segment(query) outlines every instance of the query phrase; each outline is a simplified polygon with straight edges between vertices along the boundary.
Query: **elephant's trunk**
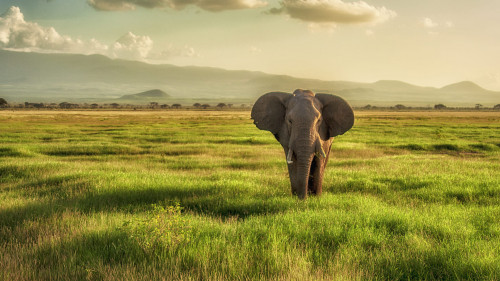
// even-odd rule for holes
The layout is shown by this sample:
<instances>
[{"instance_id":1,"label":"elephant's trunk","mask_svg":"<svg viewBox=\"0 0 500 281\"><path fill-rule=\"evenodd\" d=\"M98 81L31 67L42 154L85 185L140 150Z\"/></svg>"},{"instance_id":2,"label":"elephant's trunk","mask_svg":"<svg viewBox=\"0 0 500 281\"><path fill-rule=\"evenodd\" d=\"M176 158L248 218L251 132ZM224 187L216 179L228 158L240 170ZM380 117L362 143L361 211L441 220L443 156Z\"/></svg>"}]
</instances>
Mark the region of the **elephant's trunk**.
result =
<instances>
[{"instance_id":1,"label":"elephant's trunk","mask_svg":"<svg viewBox=\"0 0 500 281\"><path fill-rule=\"evenodd\" d=\"M311 131L309 126L308 130L299 130L302 132L310 132L303 135L295 141L293 149L295 153L296 158L295 169L295 183L292 183L294 191L295 191L299 198L303 199L307 197L309 179L310 175L311 167L312 162L317 149L316 147L317 135L314 131Z\"/></svg>"},{"instance_id":2,"label":"elephant's trunk","mask_svg":"<svg viewBox=\"0 0 500 281\"><path fill-rule=\"evenodd\" d=\"M314 155L312 154L307 157L299 157L297 160L296 190L297 194L300 199L305 199L307 196L308 189L308 185L311 165Z\"/></svg>"}]
</instances>

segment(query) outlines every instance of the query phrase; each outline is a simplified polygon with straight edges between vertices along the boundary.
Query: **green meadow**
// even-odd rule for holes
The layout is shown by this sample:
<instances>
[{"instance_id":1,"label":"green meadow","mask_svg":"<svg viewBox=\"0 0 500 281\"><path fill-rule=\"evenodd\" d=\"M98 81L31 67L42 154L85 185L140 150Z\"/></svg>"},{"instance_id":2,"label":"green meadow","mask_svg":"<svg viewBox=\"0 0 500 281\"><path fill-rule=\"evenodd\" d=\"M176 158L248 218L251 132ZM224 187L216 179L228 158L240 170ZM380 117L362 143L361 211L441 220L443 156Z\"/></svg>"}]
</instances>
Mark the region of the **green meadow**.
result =
<instances>
[{"instance_id":1,"label":"green meadow","mask_svg":"<svg viewBox=\"0 0 500 281\"><path fill-rule=\"evenodd\" d=\"M258 130L253 124L248 111L9 111L0 111L0 280L500 280L500 112L385 112L357 111L354 128L334 141L323 184L324 195L302 201L291 195L284 152L271 133Z\"/></svg>"}]
</instances>

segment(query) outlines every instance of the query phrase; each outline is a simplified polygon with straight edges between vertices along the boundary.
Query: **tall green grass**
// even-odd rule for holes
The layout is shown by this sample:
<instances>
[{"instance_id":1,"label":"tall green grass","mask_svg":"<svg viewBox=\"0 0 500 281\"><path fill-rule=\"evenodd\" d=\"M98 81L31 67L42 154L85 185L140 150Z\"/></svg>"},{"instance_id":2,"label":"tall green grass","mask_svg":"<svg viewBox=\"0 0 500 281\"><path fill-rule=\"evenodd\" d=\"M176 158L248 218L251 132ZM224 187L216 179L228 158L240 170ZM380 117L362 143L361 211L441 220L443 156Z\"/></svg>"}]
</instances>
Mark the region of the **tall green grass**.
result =
<instances>
[{"instance_id":1,"label":"tall green grass","mask_svg":"<svg viewBox=\"0 0 500 281\"><path fill-rule=\"evenodd\" d=\"M259 131L252 123L247 112L6 112L0 112L0 280L500 280L500 113L471 113L358 113L354 129L334 141L324 181L324 195L301 201L291 195L283 150L270 133Z\"/></svg>"}]
</instances>

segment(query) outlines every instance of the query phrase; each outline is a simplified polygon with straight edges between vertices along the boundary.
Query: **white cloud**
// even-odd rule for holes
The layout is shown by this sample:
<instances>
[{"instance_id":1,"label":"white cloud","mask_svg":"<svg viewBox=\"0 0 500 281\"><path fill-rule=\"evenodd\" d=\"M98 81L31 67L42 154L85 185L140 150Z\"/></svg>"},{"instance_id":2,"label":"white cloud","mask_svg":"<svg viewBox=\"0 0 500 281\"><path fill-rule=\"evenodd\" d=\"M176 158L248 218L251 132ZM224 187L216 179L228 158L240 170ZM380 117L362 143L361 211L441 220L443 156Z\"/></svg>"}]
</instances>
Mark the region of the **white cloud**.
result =
<instances>
[{"instance_id":1,"label":"white cloud","mask_svg":"<svg viewBox=\"0 0 500 281\"><path fill-rule=\"evenodd\" d=\"M423 18L421 21L421 23L424 27L429 28L434 28L438 26L439 24L433 21L432 19L428 18Z\"/></svg>"},{"instance_id":2,"label":"white cloud","mask_svg":"<svg viewBox=\"0 0 500 281\"><path fill-rule=\"evenodd\" d=\"M374 24L386 21L396 16L396 12L383 7L378 8L370 5L363 1L351 2L348 3L341 0L285 0L281 3L282 7L278 9L274 8L268 12L275 14L283 13L288 15L292 18L298 19L309 23L330 24L354 24L367 23Z\"/></svg>"},{"instance_id":3,"label":"white cloud","mask_svg":"<svg viewBox=\"0 0 500 281\"><path fill-rule=\"evenodd\" d=\"M135 9L136 7L153 8L169 8L179 10L183 9L187 6L194 5L204 10L215 12L227 10L247 9L263 7L268 3L260 0L88 0L88 4L97 10L107 11L128 10Z\"/></svg>"},{"instance_id":4,"label":"white cloud","mask_svg":"<svg viewBox=\"0 0 500 281\"><path fill-rule=\"evenodd\" d=\"M18 7L12 6L0 18L0 48L28 50L65 51L71 51L75 49L84 50L88 48L105 49L105 46L94 40L88 42L84 42L80 40L76 40L68 36L61 35L52 27L43 27L35 23L25 21L24 16Z\"/></svg>"},{"instance_id":5,"label":"white cloud","mask_svg":"<svg viewBox=\"0 0 500 281\"><path fill-rule=\"evenodd\" d=\"M446 28L452 28L454 27L454 23L450 21L445 21L447 22L441 23L437 22L429 18L423 18L420 20L420 24L426 29L428 34L431 36L437 36L441 33L438 31L443 31L445 27Z\"/></svg>"},{"instance_id":6,"label":"white cloud","mask_svg":"<svg viewBox=\"0 0 500 281\"><path fill-rule=\"evenodd\" d=\"M451 21L447 21L443 23L439 23L429 18L424 18L420 20L420 24L426 28L432 29L435 28L442 26L449 28L450 28L454 27L454 23Z\"/></svg>"},{"instance_id":7,"label":"white cloud","mask_svg":"<svg viewBox=\"0 0 500 281\"><path fill-rule=\"evenodd\" d=\"M131 58L140 59L147 58L153 46L153 42L149 36L140 36L136 35L129 31L128 33L119 38L111 47L111 52L112 56L117 57L127 57Z\"/></svg>"},{"instance_id":8,"label":"white cloud","mask_svg":"<svg viewBox=\"0 0 500 281\"><path fill-rule=\"evenodd\" d=\"M116 58L143 60L152 59L165 59L177 56L184 56L193 57L197 55L193 48L186 46L179 48L171 45L163 50L153 54L153 40L148 36L140 36L129 32L110 45L105 44L95 39L86 40L76 39L69 36L59 34L53 27L44 27L32 22L25 21L24 16L18 7L13 6L5 13L0 17L0 49L5 49L23 51L63 53L100 54Z\"/></svg>"}]
</instances>

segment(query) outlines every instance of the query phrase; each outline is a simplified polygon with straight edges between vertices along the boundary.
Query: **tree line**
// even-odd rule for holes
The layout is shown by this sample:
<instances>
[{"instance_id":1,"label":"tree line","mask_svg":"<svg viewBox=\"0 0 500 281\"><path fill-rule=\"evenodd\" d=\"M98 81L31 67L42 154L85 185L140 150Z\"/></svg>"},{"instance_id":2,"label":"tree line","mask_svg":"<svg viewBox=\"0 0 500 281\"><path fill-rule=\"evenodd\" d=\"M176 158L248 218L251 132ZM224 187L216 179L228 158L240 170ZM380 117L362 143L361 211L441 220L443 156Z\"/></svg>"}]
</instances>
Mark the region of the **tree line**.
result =
<instances>
[{"instance_id":1,"label":"tree line","mask_svg":"<svg viewBox=\"0 0 500 281\"><path fill-rule=\"evenodd\" d=\"M49 109L184 109L218 109L220 110L225 109L238 108L242 109L247 108L251 108L251 105L246 104L242 104L238 106L234 106L234 104L219 103L215 105L207 103L195 103L191 105L183 105L179 103L170 104L163 104L156 102L151 102L147 104L130 104L108 103L72 103L68 102L52 103L38 103L28 102L13 104L9 104L4 98L0 98L0 108L29 108L42 109L42 108Z\"/></svg>"},{"instance_id":2,"label":"tree line","mask_svg":"<svg viewBox=\"0 0 500 281\"><path fill-rule=\"evenodd\" d=\"M151 102L148 104L138 105L130 104L108 103L80 103L82 104L68 102L54 103L37 103L27 102L15 104L9 104L4 98L0 98L0 108L32 108L39 109L43 108L50 109L136 109L198 109L203 110L214 109L218 110L238 108L239 109L247 109L253 106L250 104L243 104L236 106L231 103L226 104L222 102L215 105L206 103L198 103L198 102L188 106L177 103L171 104L161 104L157 102ZM448 110L471 109L471 107L450 107L440 103L433 106L421 107L416 107L406 106L402 104L397 104L393 106L373 106L369 104L362 107L355 107L355 109L368 110L428 110L432 109L439 110ZM477 110L486 109L500 110L500 104L497 104L490 108L486 107L481 104L475 104L473 108Z\"/></svg>"},{"instance_id":3,"label":"tree line","mask_svg":"<svg viewBox=\"0 0 500 281\"><path fill-rule=\"evenodd\" d=\"M393 110L432 110L430 109L439 110L451 110L470 109L474 109L478 110L485 109L489 109L500 110L500 104L497 104L490 108L486 107L481 104L475 104L474 107L453 107L447 106L443 104L435 104L432 108L431 106L423 107L418 107L406 106L402 104L397 104L393 106L373 106L369 104L368 105L361 107L354 107L355 109L368 110L388 110L386 109Z\"/></svg>"}]
</instances>

